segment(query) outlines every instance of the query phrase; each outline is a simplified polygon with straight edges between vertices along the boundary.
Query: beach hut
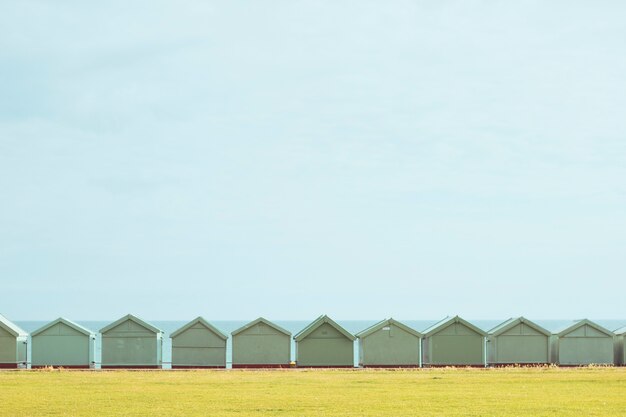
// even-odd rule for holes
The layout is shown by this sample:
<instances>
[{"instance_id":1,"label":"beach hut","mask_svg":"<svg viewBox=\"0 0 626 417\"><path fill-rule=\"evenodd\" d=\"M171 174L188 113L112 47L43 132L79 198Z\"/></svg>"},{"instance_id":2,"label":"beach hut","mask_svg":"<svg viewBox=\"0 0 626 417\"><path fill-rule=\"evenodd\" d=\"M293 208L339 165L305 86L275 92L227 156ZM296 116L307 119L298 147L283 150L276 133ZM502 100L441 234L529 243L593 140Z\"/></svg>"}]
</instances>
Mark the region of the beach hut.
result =
<instances>
[{"instance_id":1,"label":"beach hut","mask_svg":"<svg viewBox=\"0 0 626 417\"><path fill-rule=\"evenodd\" d=\"M134 316L129 314L101 329L102 341L102 368L160 368L162 364L162 341L163 334L161 330Z\"/></svg>"},{"instance_id":2,"label":"beach hut","mask_svg":"<svg viewBox=\"0 0 626 417\"><path fill-rule=\"evenodd\" d=\"M616 338L616 343L615 356L617 365L626 365L626 326L615 330Z\"/></svg>"},{"instance_id":3,"label":"beach hut","mask_svg":"<svg viewBox=\"0 0 626 417\"><path fill-rule=\"evenodd\" d=\"M577 322L569 326L556 334L556 350L557 354L556 363L563 366L576 366L592 364L614 364L614 333L589 320L585 319Z\"/></svg>"},{"instance_id":4,"label":"beach hut","mask_svg":"<svg viewBox=\"0 0 626 417\"><path fill-rule=\"evenodd\" d=\"M263 318L259 318L232 332L232 368L276 368L289 367L291 351L291 333L277 325Z\"/></svg>"},{"instance_id":5,"label":"beach hut","mask_svg":"<svg viewBox=\"0 0 626 417\"><path fill-rule=\"evenodd\" d=\"M170 336L172 340L172 368L225 368L226 364L226 346L227 336L200 316L174 332Z\"/></svg>"},{"instance_id":6,"label":"beach hut","mask_svg":"<svg viewBox=\"0 0 626 417\"><path fill-rule=\"evenodd\" d=\"M296 345L296 362L298 367L354 367L354 344L355 336L350 333L327 316L322 315L297 334L294 338Z\"/></svg>"},{"instance_id":7,"label":"beach hut","mask_svg":"<svg viewBox=\"0 0 626 417\"><path fill-rule=\"evenodd\" d=\"M382 321L356 334L359 341L359 365L363 367L420 367L420 347L421 333L407 326L402 323L390 318Z\"/></svg>"},{"instance_id":8,"label":"beach hut","mask_svg":"<svg viewBox=\"0 0 626 417\"><path fill-rule=\"evenodd\" d=\"M49 366L57 366L67 368L90 368L94 363L95 334L91 331L69 320L63 318L59 318L34 331L31 335L31 366L35 368Z\"/></svg>"},{"instance_id":9,"label":"beach hut","mask_svg":"<svg viewBox=\"0 0 626 417\"><path fill-rule=\"evenodd\" d=\"M26 367L27 343L28 334L23 330L0 314L0 368L19 368Z\"/></svg>"},{"instance_id":10,"label":"beach hut","mask_svg":"<svg viewBox=\"0 0 626 417\"><path fill-rule=\"evenodd\" d=\"M423 357L422 361L424 366L485 366L485 338L488 334L481 329L456 315L455 317L449 317L437 323L424 331L424 335L422 339L422 353Z\"/></svg>"},{"instance_id":11,"label":"beach hut","mask_svg":"<svg viewBox=\"0 0 626 417\"><path fill-rule=\"evenodd\" d=\"M495 327L488 332L487 345L488 364L496 366L515 364L546 364L550 363L550 339L551 333L542 327L523 317L512 318Z\"/></svg>"}]
</instances>

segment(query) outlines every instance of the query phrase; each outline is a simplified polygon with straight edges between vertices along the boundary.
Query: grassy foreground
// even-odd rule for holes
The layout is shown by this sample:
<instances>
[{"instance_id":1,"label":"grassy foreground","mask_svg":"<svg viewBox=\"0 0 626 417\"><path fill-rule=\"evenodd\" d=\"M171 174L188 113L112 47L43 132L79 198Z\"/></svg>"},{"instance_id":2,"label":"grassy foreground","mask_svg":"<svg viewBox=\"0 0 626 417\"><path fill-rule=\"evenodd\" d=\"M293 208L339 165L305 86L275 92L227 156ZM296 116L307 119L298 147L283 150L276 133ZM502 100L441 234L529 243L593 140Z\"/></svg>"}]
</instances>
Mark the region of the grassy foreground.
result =
<instances>
[{"instance_id":1,"label":"grassy foreground","mask_svg":"<svg viewBox=\"0 0 626 417\"><path fill-rule=\"evenodd\" d=\"M565 416L626 416L626 368L580 368L576 369L538 368L531 369L514 368L485 370L467 369L433 369L392 371L340 370L241 371L138 372L122 371L94 372L60 371L0 372L0 416L266 416Z\"/></svg>"}]
</instances>

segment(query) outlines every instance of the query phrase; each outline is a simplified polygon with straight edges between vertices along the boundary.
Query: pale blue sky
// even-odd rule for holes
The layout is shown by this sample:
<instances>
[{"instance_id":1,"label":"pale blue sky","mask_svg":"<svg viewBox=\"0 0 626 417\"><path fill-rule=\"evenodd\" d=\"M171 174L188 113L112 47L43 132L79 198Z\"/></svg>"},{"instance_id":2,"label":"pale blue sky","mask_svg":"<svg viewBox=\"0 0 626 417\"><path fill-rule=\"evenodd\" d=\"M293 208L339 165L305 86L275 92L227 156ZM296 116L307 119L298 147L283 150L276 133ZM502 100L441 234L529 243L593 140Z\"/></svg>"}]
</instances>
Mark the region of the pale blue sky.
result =
<instances>
[{"instance_id":1,"label":"pale blue sky","mask_svg":"<svg viewBox=\"0 0 626 417\"><path fill-rule=\"evenodd\" d=\"M626 199L626 3L619 1L219 1L17 1L0 2L0 312L15 320L50 319L61 315L76 319L114 319L129 311L150 319L249 319L261 315L277 319L311 319L323 313L342 319L436 319L452 313L471 318L625 318Z\"/></svg>"}]
</instances>

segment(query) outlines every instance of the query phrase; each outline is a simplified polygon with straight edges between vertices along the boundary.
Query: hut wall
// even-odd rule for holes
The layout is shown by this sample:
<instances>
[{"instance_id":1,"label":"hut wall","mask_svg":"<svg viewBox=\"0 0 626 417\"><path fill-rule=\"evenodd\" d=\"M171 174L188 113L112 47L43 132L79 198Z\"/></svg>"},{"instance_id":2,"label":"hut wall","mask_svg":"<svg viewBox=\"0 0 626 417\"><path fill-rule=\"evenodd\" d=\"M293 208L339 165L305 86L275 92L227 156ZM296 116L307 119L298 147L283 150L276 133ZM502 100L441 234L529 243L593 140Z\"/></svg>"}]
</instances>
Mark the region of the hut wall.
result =
<instances>
[{"instance_id":1,"label":"hut wall","mask_svg":"<svg viewBox=\"0 0 626 417\"><path fill-rule=\"evenodd\" d=\"M16 362L18 358L17 345L17 340L15 336L4 329L0 326L0 363L10 367L17 366Z\"/></svg>"},{"instance_id":2,"label":"hut wall","mask_svg":"<svg viewBox=\"0 0 626 417\"><path fill-rule=\"evenodd\" d=\"M354 343L338 330L328 323L323 323L309 334L303 339L297 342L297 362L298 366L354 366Z\"/></svg>"},{"instance_id":3,"label":"hut wall","mask_svg":"<svg viewBox=\"0 0 626 417\"><path fill-rule=\"evenodd\" d=\"M418 366L420 362L420 338L393 324L390 324L369 335L360 339L359 341L360 363L365 366L386 365L395 366Z\"/></svg>"},{"instance_id":4,"label":"hut wall","mask_svg":"<svg viewBox=\"0 0 626 417\"><path fill-rule=\"evenodd\" d=\"M430 360L430 364L435 365L484 365L484 337L461 323L452 323L452 324L434 334L428 338Z\"/></svg>"},{"instance_id":5,"label":"hut wall","mask_svg":"<svg viewBox=\"0 0 626 417\"><path fill-rule=\"evenodd\" d=\"M549 337L524 323L520 323L503 333L489 339L488 347L490 351L490 362L498 364L514 364L549 363Z\"/></svg>"},{"instance_id":6,"label":"hut wall","mask_svg":"<svg viewBox=\"0 0 626 417\"><path fill-rule=\"evenodd\" d=\"M90 336L84 334L62 323L58 323L53 326L38 334L32 337L32 365L36 366L55 365L59 366L63 365L70 366L89 366L91 360L90 343Z\"/></svg>"},{"instance_id":7,"label":"hut wall","mask_svg":"<svg viewBox=\"0 0 626 417\"><path fill-rule=\"evenodd\" d=\"M606 335L590 326L584 325L571 332L559 338L558 342L559 350L559 364L564 365L610 364L614 364L614 338Z\"/></svg>"},{"instance_id":8,"label":"hut wall","mask_svg":"<svg viewBox=\"0 0 626 417\"><path fill-rule=\"evenodd\" d=\"M291 337L264 323L261 322L237 334L232 336L232 360L233 366L240 365L288 365L290 361Z\"/></svg>"},{"instance_id":9,"label":"hut wall","mask_svg":"<svg viewBox=\"0 0 626 417\"><path fill-rule=\"evenodd\" d=\"M127 320L102 335L102 366L125 366L129 365L140 366L153 366L160 365L160 341L155 333L131 320Z\"/></svg>"},{"instance_id":10,"label":"hut wall","mask_svg":"<svg viewBox=\"0 0 626 417\"><path fill-rule=\"evenodd\" d=\"M226 341L200 323L197 323L172 339L172 366L215 366L224 367L226 364Z\"/></svg>"}]
</instances>

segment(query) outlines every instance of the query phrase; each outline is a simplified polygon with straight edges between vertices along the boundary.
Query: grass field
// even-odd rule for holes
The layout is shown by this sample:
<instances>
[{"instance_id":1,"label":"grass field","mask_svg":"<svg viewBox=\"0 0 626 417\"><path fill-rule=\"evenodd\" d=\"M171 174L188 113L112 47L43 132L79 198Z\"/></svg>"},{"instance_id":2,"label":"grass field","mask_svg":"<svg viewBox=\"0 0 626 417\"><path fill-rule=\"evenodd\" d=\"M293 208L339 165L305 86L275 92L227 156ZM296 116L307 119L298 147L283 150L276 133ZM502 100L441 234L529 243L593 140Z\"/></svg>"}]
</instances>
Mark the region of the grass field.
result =
<instances>
[{"instance_id":1,"label":"grass field","mask_svg":"<svg viewBox=\"0 0 626 417\"><path fill-rule=\"evenodd\" d=\"M233 371L143 372L121 371L98 372L58 371L22 371L0 372L0 416L282 416L610 416L626 416L626 368L511 368L507 369L432 369L391 371L347 370Z\"/></svg>"}]
</instances>

